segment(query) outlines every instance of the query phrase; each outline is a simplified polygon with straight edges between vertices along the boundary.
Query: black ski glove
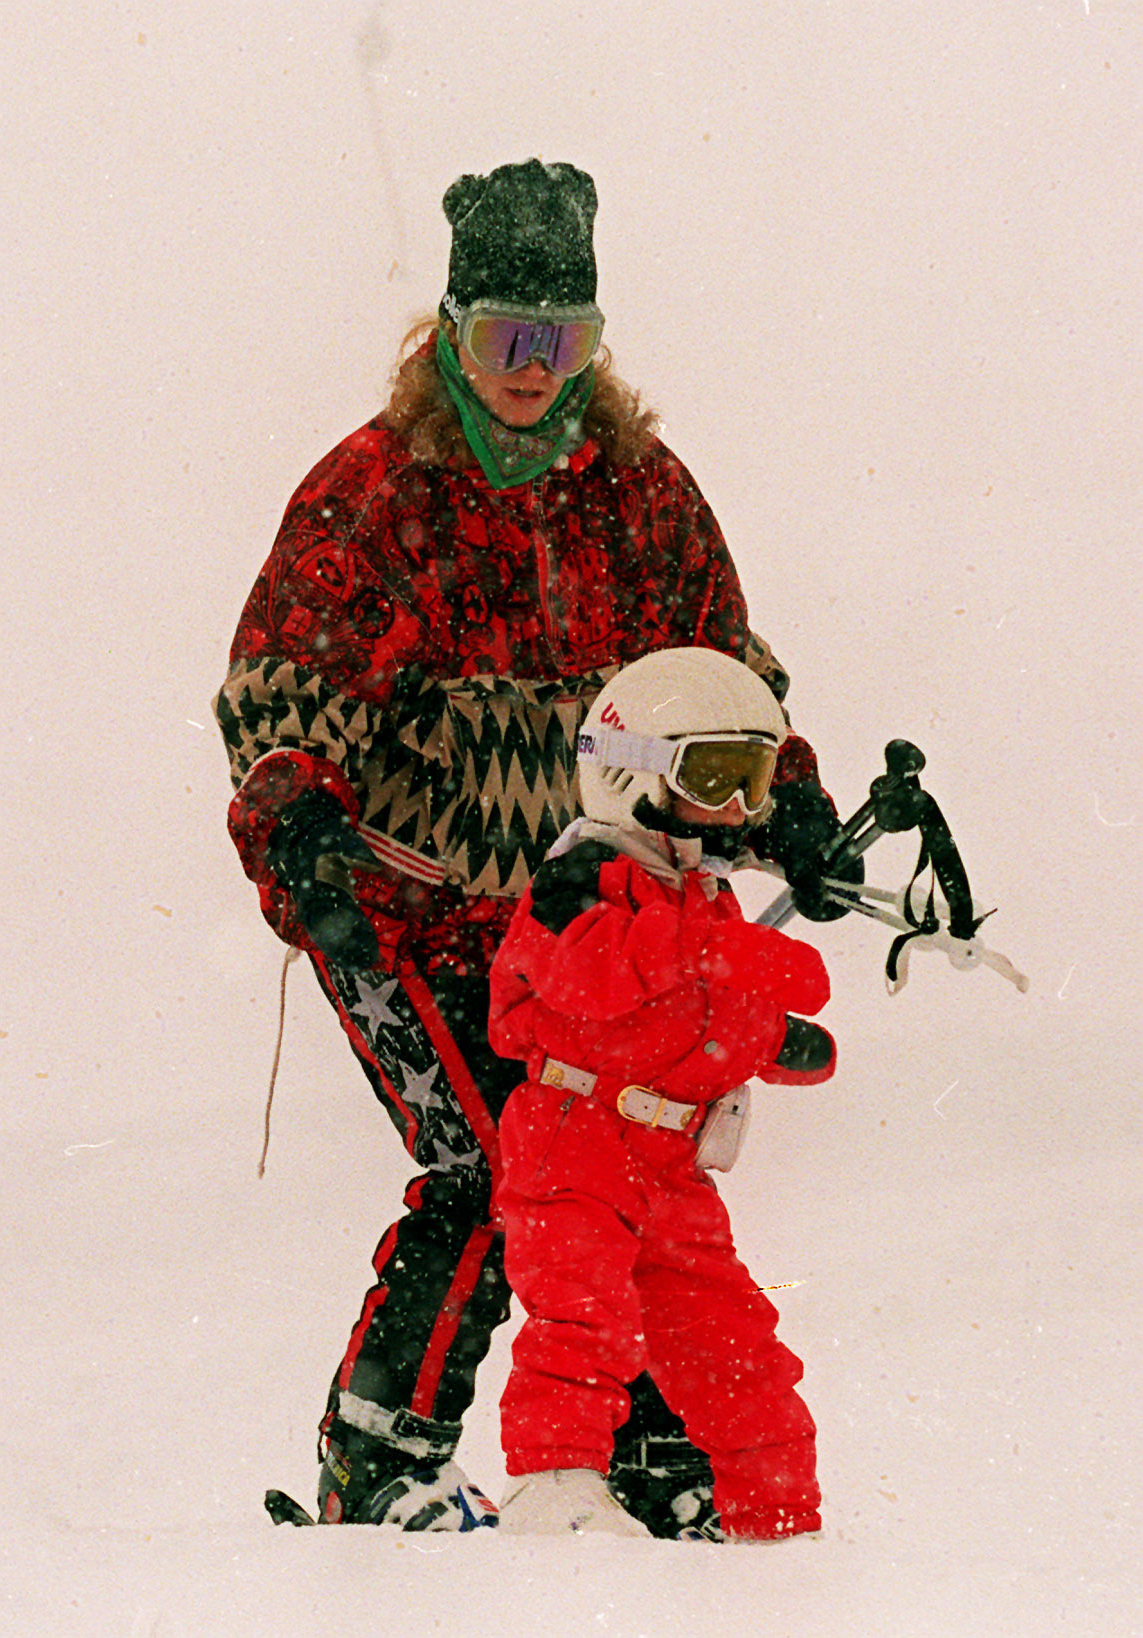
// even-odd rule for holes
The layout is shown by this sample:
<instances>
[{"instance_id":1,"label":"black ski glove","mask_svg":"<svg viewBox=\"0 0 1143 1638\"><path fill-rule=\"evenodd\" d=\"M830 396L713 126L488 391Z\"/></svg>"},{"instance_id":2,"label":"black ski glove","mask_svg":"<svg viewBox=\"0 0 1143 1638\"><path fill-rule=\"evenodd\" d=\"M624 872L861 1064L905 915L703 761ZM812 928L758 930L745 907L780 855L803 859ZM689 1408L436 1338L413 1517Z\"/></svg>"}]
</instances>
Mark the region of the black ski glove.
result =
<instances>
[{"instance_id":1,"label":"black ski glove","mask_svg":"<svg viewBox=\"0 0 1143 1638\"><path fill-rule=\"evenodd\" d=\"M807 781L795 781L773 787L774 811L752 845L759 856L769 858L781 866L798 912L808 919L821 922L832 921L848 913L848 907L828 899L822 884L823 873L857 885L864 881L864 864L860 857L825 872L823 854L842 827L830 799L818 784Z\"/></svg>"},{"instance_id":2,"label":"black ski glove","mask_svg":"<svg viewBox=\"0 0 1143 1638\"><path fill-rule=\"evenodd\" d=\"M327 855L373 863L375 857L340 803L327 791L314 788L287 806L270 836L266 858L292 898L302 924L316 947L337 965L355 971L376 966L380 957L379 943L373 927L347 888L317 878L318 862Z\"/></svg>"}]
</instances>

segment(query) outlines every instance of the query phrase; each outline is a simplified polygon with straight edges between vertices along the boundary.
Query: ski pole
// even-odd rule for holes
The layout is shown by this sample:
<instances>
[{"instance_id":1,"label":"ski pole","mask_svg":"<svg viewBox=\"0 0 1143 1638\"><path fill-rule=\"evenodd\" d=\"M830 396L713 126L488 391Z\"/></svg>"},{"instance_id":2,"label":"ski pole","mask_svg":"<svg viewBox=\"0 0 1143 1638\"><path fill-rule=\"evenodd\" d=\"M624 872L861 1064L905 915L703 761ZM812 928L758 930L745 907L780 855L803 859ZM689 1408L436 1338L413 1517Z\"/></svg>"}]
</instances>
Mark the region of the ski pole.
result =
<instances>
[{"instance_id":1,"label":"ski pole","mask_svg":"<svg viewBox=\"0 0 1143 1638\"><path fill-rule=\"evenodd\" d=\"M976 934L967 939L953 935L947 922L937 917L936 925L921 931L917 923L906 918L903 911L915 882L898 892L826 878L822 882L830 899L909 936L902 948L893 972L886 975L889 994L896 994L907 982L909 954L914 947L943 951L957 970L973 970L980 966L987 966L1014 985L1020 993L1027 993L1031 982L1006 956L989 948Z\"/></svg>"}]
</instances>

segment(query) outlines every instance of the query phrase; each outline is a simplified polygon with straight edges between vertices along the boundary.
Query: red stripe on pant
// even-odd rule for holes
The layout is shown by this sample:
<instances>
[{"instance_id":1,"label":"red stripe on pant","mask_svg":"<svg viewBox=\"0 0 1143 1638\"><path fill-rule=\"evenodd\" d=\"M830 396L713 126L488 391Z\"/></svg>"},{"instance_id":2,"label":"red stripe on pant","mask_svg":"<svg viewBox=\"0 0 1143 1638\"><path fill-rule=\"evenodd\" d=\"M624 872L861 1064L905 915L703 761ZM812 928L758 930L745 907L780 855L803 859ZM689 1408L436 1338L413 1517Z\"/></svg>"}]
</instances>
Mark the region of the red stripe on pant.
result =
<instances>
[{"instance_id":1,"label":"red stripe on pant","mask_svg":"<svg viewBox=\"0 0 1143 1638\"><path fill-rule=\"evenodd\" d=\"M376 1311L383 1305L388 1295L388 1286L380 1285L368 1294L360 1316L351 1334L349 1344L338 1374L338 1386L343 1389L349 1389L352 1372L361 1348L362 1341L369 1329ZM400 1224L396 1223L390 1227L375 1250L373 1264L377 1274L381 1274L396 1245ZM414 1180L405 1193L405 1204L410 1209L416 1209L418 1195L425 1179L419 1178Z\"/></svg>"},{"instance_id":2,"label":"red stripe on pant","mask_svg":"<svg viewBox=\"0 0 1143 1638\"><path fill-rule=\"evenodd\" d=\"M399 970L400 981L415 1009L447 1074L461 1108L492 1170L494 1181L500 1176L500 1143L495 1123L464 1059L445 1022L425 981L411 965L405 964Z\"/></svg>"},{"instance_id":3,"label":"red stripe on pant","mask_svg":"<svg viewBox=\"0 0 1143 1638\"><path fill-rule=\"evenodd\" d=\"M437 1316L420 1368L410 1407L415 1414L427 1418L432 1418L437 1392L449 1350L454 1340L466 1307L480 1276L486 1254L496 1231L491 1226L474 1230L463 1252L447 1294Z\"/></svg>"}]
</instances>

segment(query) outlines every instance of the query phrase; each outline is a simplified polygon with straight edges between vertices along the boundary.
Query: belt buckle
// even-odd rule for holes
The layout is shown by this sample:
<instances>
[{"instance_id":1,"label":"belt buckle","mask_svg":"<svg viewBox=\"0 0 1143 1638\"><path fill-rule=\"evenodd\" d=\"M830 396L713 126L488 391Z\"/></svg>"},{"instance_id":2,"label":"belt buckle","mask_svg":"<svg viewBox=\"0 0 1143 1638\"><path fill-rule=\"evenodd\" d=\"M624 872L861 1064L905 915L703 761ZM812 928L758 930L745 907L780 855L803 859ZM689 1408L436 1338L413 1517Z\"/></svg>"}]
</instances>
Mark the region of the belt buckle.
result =
<instances>
[{"instance_id":1,"label":"belt buckle","mask_svg":"<svg viewBox=\"0 0 1143 1638\"><path fill-rule=\"evenodd\" d=\"M617 1112L623 1117L633 1122L647 1125L653 1128L658 1126L662 1118L666 1105L670 1100L650 1087L636 1084L630 1084L622 1088L618 1095L616 1105ZM655 1113L650 1120L628 1112L625 1107L627 1096L632 1093L638 1093L646 1095L656 1101Z\"/></svg>"}]
</instances>

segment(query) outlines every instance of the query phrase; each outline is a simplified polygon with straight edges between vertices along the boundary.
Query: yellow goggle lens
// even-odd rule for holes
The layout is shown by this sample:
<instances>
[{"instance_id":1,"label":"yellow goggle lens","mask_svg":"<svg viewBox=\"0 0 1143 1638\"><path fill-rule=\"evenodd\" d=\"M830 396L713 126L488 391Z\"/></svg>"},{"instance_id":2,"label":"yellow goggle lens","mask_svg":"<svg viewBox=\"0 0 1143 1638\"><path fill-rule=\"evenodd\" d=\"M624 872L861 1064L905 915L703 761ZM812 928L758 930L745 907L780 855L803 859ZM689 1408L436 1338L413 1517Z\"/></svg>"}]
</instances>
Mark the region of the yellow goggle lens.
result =
<instances>
[{"instance_id":1,"label":"yellow goggle lens","mask_svg":"<svg viewBox=\"0 0 1143 1638\"><path fill-rule=\"evenodd\" d=\"M746 811L756 813L765 805L777 757L777 747L771 740L692 740L685 743L679 758L668 777L668 785L690 800L714 810L722 807L741 790Z\"/></svg>"}]
</instances>

